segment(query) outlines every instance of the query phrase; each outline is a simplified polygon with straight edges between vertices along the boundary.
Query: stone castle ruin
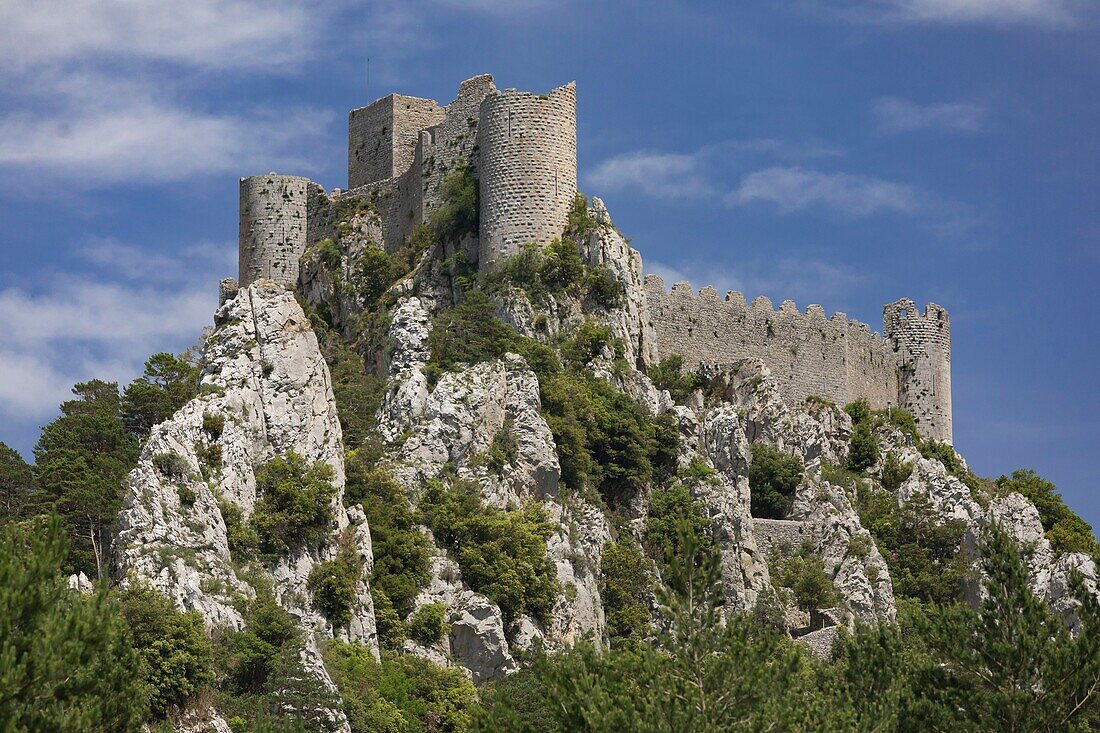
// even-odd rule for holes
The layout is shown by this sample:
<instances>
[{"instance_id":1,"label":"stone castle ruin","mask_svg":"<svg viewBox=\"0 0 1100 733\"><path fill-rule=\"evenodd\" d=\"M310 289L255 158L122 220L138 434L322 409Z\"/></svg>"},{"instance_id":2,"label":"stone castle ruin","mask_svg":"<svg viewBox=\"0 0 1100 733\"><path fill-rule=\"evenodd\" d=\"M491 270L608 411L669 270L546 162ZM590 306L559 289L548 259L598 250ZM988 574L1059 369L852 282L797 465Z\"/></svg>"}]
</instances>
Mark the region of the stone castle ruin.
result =
<instances>
[{"instance_id":1,"label":"stone castle ruin","mask_svg":"<svg viewBox=\"0 0 1100 733\"><path fill-rule=\"evenodd\" d=\"M562 234L577 189L576 92L573 82L542 95L496 88L490 74L463 81L453 102L443 107L434 100L391 94L348 114L348 189L330 192L306 178L271 173L240 180L239 280L242 287L263 277L293 288L298 284L300 258L311 245L330 235L340 202L351 197L368 198L379 217L383 248L391 252L401 246L411 231L441 205L444 177L464 160L480 188L480 224L476 246L478 267L485 271L529 242L546 243ZM729 292L723 301L711 286L696 294L688 283L676 283L668 293L661 278L650 274L643 289L657 358L679 354L688 368L751 357L763 360L792 405L814 395L843 404L864 396L874 408L901 407L912 412L923 435L951 443L950 320L944 308L929 303L922 314L912 300L900 299L884 306L882 335L838 312L829 319L817 304L800 313L792 301L784 301L777 312L763 295L748 305L741 293Z\"/></svg>"}]
</instances>

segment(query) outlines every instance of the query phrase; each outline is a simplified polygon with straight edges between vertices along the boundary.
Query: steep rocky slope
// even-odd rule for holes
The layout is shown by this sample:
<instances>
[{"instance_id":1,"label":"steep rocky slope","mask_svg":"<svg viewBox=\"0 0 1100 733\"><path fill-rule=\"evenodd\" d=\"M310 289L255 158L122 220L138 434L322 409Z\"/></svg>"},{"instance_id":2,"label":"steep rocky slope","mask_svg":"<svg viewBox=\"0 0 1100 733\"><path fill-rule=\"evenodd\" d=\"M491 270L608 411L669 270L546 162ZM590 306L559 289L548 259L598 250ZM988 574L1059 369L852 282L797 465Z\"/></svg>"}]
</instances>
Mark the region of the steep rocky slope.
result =
<instances>
[{"instance_id":1,"label":"steep rocky slope","mask_svg":"<svg viewBox=\"0 0 1100 733\"><path fill-rule=\"evenodd\" d=\"M657 367L638 255L614 227L604 205L595 200L586 226L566 240L580 257L573 285L554 290L507 273L479 283L462 264L476 248L468 238L407 253L411 269L392 267L381 284L363 285L361 262L391 262L373 243L369 211L355 213L341 236L303 258L301 293L315 320L353 345L382 386L368 440L377 452L373 467L399 484L431 550L425 574L397 621L410 624L424 608L442 608L444 623L437 638L403 639L403 651L464 669L476 683L511 673L534 645L553 651L585 638L608 644L604 554L613 540L651 549L655 506L670 487L685 491L721 553L727 607L767 617L823 655L840 627L893 622L899 611L890 566L858 511L870 495L897 507L927 501L938 524L957 520L965 529L964 551L974 555L977 535L994 520L1007 527L1026 551L1034 590L1075 624L1067 583L1073 569L1096 591L1096 565L1086 553L1054 554L1035 509L1024 497L965 480L965 464L953 454L922 452L918 438L887 415L867 429L838 406L819 400L787 405L762 361L707 366L675 397L647 376ZM374 560L364 511L344 504L345 444L328 369L310 321L291 292L262 280L239 292L228 291L206 346L202 394L153 431L131 476L114 553L125 582L146 579L184 608L199 610L210 627L241 628L240 599L255 595L257 572L270 577L277 600L309 634L302 662L333 690L317 651L320 639L336 637L379 648L370 584ZM257 474L267 461L291 453L330 467L335 492L323 543L244 564L232 556L228 525L250 517L258 503ZM499 526L529 512L550 528L526 545L545 555L519 569L545 581L553 596L545 606L514 604L482 577L445 526L432 519L439 496L470 486L489 526ZM615 483L578 479L559 399L547 404L548 389L563 373L601 400L593 403L653 434L641 479ZM432 329L479 288L510 335L481 356L441 363ZM362 565L349 622L335 627L312 603L308 577L317 564L334 559L348 536ZM750 483L755 446L773 447L800 467L789 505L780 517L754 518ZM820 569L831 586L828 607L808 606L780 579L792 558ZM857 473L845 470L857 431L872 430L879 454ZM579 430L606 417L595 410L581 416ZM659 562L649 562L652 582L659 583Z\"/></svg>"}]
</instances>

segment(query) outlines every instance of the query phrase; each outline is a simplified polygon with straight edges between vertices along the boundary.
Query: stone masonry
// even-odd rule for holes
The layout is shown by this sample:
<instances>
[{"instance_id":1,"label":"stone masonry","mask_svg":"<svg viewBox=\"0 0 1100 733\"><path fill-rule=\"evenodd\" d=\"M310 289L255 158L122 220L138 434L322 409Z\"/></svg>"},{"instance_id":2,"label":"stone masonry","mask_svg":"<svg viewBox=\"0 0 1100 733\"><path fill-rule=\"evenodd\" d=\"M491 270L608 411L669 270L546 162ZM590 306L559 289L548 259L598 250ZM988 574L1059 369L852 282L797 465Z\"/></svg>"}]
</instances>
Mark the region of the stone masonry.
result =
<instances>
[{"instance_id":1,"label":"stone masonry","mask_svg":"<svg viewBox=\"0 0 1100 733\"><path fill-rule=\"evenodd\" d=\"M435 100L391 94L348 114L348 190L335 189L329 194L306 178L272 174L241 179L239 286L246 287L257 278L269 278L292 288L298 282L298 261L309 246L335 233L335 214L348 199L357 198L377 215L383 241L377 243L391 253L403 244L411 231L441 206L443 181L463 160L480 185L480 229L475 247L479 269L487 270L528 242L545 243L562 234L577 187L576 90L573 82L542 95L497 89L488 73L463 81L453 102L441 107ZM912 300L901 299L885 306L882 335L838 312L829 319L817 304L800 313L792 301L784 301L777 311L765 296L747 304L741 293L729 292L724 300L709 286L696 294L687 283L676 283L669 293L660 277L648 276L644 286L654 347L649 353L683 356L686 367L731 363L747 356L765 361L788 403L796 404L813 395L842 404L865 396L875 408L902 407L912 412L923 435L951 442L950 325L946 309L930 303L922 315Z\"/></svg>"}]
</instances>

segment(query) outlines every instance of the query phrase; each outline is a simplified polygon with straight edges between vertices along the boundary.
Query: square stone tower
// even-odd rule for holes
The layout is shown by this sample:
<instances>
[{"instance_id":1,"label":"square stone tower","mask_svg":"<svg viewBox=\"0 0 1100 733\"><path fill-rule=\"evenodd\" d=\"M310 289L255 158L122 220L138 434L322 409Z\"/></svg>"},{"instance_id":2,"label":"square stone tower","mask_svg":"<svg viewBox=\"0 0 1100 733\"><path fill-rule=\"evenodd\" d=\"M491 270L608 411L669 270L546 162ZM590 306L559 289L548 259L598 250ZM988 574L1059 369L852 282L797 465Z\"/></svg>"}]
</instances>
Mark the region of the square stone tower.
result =
<instances>
[{"instance_id":1,"label":"square stone tower","mask_svg":"<svg viewBox=\"0 0 1100 733\"><path fill-rule=\"evenodd\" d=\"M413 163L420 132L441 122L446 112L435 100L412 97L394 93L380 99L367 106L353 110L349 114L348 143L348 185L349 189L380 181L396 178L408 170Z\"/></svg>"}]
</instances>

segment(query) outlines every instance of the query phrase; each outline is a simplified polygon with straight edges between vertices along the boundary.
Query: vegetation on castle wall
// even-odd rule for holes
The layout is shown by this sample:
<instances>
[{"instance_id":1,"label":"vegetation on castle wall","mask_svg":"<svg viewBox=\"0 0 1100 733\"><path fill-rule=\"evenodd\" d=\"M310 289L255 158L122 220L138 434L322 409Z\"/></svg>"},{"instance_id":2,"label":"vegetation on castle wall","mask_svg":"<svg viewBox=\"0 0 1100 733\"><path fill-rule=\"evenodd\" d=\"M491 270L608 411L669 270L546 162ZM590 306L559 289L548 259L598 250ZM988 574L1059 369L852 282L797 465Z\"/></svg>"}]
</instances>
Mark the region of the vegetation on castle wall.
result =
<instances>
[{"instance_id":1,"label":"vegetation on castle wall","mask_svg":"<svg viewBox=\"0 0 1100 733\"><path fill-rule=\"evenodd\" d=\"M430 481L421 502L425 522L439 542L452 553L459 565L464 582L472 589L485 595L498 605L506 621L528 613L542 620L547 618L559 590L555 568L547 556L546 541L554 529L541 505L531 502L517 509L503 510L487 506L481 498L480 487L475 483L452 477L449 486L438 480Z\"/></svg>"},{"instance_id":2,"label":"vegetation on castle wall","mask_svg":"<svg viewBox=\"0 0 1100 733\"><path fill-rule=\"evenodd\" d=\"M259 538L259 549L263 554L278 556L309 546L316 546L325 540L332 515L331 502L337 490L332 483L334 473L332 467L322 462L310 463L295 451L288 451L285 456L276 457L259 467L256 472L257 489L259 497L249 522Z\"/></svg>"},{"instance_id":3,"label":"vegetation on castle wall","mask_svg":"<svg viewBox=\"0 0 1100 733\"><path fill-rule=\"evenodd\" d=\"M753 517L775 519L785 518L792 504L795 491L801 480L804 469L803 462L799 457L787 454L777 448L758 442L751 445L752 458L749 468L749 481L751 500L751 513Z\"/></svg>"}]
</instances>

